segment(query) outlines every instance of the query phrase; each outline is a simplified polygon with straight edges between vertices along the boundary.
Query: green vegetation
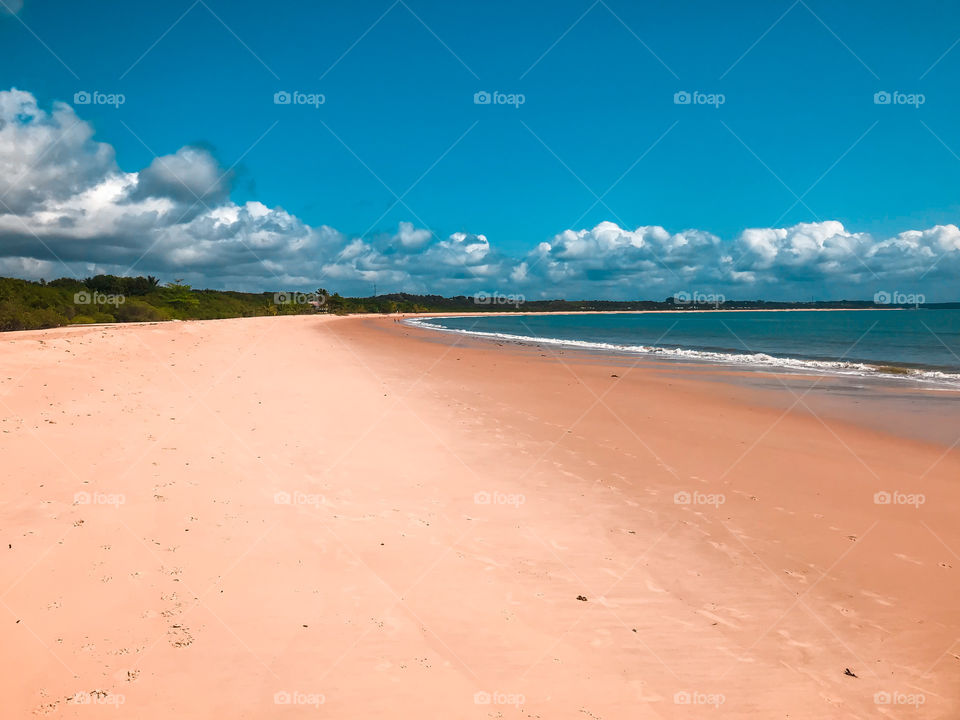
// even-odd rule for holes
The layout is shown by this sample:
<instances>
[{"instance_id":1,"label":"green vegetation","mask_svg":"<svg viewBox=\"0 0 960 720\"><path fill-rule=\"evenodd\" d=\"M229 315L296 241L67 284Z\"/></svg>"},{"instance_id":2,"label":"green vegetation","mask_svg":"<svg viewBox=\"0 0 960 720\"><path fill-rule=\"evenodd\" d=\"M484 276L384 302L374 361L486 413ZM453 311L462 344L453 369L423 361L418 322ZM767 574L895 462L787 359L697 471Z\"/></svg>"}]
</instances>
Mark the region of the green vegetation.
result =
<instances>
[{"instance_id":1,"label":"green vegetation","mask_svg":"<svg viewBox=\"0 0 960 720\"><path fill-rule=\"evenodd\" d=\"M436 295L387 294L370 297L346 297L320 289L313 293L289 292L248 293L212 290L197 290L179 280L163 283L154 277L126 277L100 275L82 280L67 278L36 282L0 277L0 331L47 328L75 324L228 318L329 312L334 313L503 312L525 311L556 312L655 310L719 310L871 308L879 307L870 301L829 301L802 303L728 300L719 304L679 303L671 297L661 301L591 301L545 300L527 301L521 296L493 294L447 297ZM923 308L960 307L957 303L922 306ZM882 307L893 309L899 306L887 305Z\"/></svg>"},{"instance_id":2,"label":"green vegetation","mask_svg":"<svg viewBox=\"0 0 960 720\"><path fill-rule=\"evenodd\" d=\"M161 285L155 277L123 277L101 275L83 280L63 278L49 282L33 282L9 278L0 278L0 331L46 328L75 324L227 318L309 313L317 312L319 308L306 302L297 302L301 296L294 297L292 302L276 303L274 293L248 293L208 290L195 290L179 281Z\"/></svg>"}]
</instances>

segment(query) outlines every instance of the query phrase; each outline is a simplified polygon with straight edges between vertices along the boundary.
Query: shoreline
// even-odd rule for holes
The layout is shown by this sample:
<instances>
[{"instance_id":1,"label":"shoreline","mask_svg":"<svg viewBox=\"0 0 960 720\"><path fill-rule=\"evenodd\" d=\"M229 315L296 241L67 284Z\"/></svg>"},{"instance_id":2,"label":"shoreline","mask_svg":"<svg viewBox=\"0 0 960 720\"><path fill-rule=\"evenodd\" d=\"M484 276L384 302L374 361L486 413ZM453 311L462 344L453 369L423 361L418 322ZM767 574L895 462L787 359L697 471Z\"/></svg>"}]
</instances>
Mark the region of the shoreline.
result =
<instances>
[{"instance_id":1,"label":"shoreline","mask_svg":"<svg viewBox=\"0 0 960 720\"><path fill-rule=\"evenodd\" d=\"M655 353L629 353L556 343L539 345L537 340L500 339L479 334L443 330L412 324L406 324L422 341L461 346L454 339L468 340L471 347L529 353L548 358L565 359L641 371L647 370L674 381L692 381L702 385L727 385L735 392L748 391L752 402L765 404L785 412L795 408L888 434L898 439L918 440L949 448L957 438L956 427L960 427L960 390L957 386L877 373L869 375L727 362L706 359L674 357ZM904 423L902 418L911 418L911 423Z\"/></svg>"},{"instance_id":2,"label":"shoreline","mask_svg":"<svg viewBox=\"0 0 960 720\"><path fill-rule=\"evenodd\" d=\"M487 314L464 314L411 316L406 314L404 323L437 332L468 335L489 340L531 344L541 343L584 351L633 357L654 357L669 362L700 362L737 368L771 372L794 372L803 374L847 376L880 381L904 381L927 385L934 389L949 391L960 391L960 371L954 368L893 361L882 361L777 355L764 352L734 352L682 346L628 345L595 341L588 341L445 327L440 325L431 325L428 321L434 318L452 319L483 316ZM524 313L531 315L575 315L580 313ZM494 313L493 315L505 317L516 313ZM587 314L622 314L618 313L582 313Z\"/></svg>"},{"instance_id":3,"label":"shoreline","mask_svg":"<svg viewBox=\"0 0 960 720\"><path fill-rule=\"evenodd\" d=\"M848 311L864 311L881 310L886 311L919 310L928 308L918 308L895 306L887 307L832 308L764 308L696 309L606 310L552 311L503 311L449 312L405 313L405 315L455 317L527 315L578 315L601 314L641 314L664 313L705 313L728 312L825 312Z\"/></svg>"},{"instance_id":4,"label":"shoreline","mask_svg":"<svg viewBox=\"0 0 960 720\"><path fill-rule=\"evenodd\" d=\"M77 695L143 719L223 715L365 718L531 716L558 718L688 718L701 697L716 717L868 718L888 711L878 697L921 696L914 717L952 717L960 707L955 598L960 591L960 531L953 515L960 502L960 453L946 441L911 437L911 427L947 425L925 393L914 393L905 427L880 430L858 420L877 415L872 393L851 396L843 383L797 397L770 377L659 362L629 364L591 353L506 345L406 326L387 317L290 316L19 332L0 344L0 446L9 470L0 480L0 590L7 627L0 687L16 716L87 717Z\"/></svg>"}]
</instances>

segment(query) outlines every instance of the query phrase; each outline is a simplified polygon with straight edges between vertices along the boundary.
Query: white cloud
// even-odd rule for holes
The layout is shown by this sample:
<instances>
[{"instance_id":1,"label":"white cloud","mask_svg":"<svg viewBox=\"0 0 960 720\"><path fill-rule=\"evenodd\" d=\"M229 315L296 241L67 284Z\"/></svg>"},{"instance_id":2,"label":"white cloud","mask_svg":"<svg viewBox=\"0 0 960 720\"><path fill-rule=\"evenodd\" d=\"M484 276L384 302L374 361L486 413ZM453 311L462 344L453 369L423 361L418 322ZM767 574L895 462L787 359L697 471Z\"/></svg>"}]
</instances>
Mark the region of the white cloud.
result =
<instances>
[{"instance_id":1,"label":"white cloud","mask_svg":"<svg viewBox=\"0 0 960 720\"><path fill-rule=\"evenodd\" d=\"M400 222L397 234L393 237L404 248L410 250L416 250L423 247L432 237L432 233L427 230L415 228L411 222Z\"/></svg>"},{"instance_id":2,"label":"white cloud","mask_svg":"<svg viewBox=\"0 0 960 720\"><path fill-rule=\"evenodd\" d=\"M240 205L229 200L229 177L208 151L191 146L155 160L141 172L125 173L116 164L112 147L92 141L93 131L69 106L58 102L49 113L38 107L32 94L15 90L0 92L0 270L27 277L131 271L183 277L200 284L255 289L339 281L345 289L364 291L371 282L399 289L426 291L434 282L450 285L448 267L477 265L473 258L488 254L486 238L454 234L448 240L435 240L432 232L403 222L393 236L368 240L352 239L327 226L311 227L284 210L253 201Z\"/></svg>"},{"instance_id":3,"label":"white cloud","mask_svg":"<svg viewBox=\"0 0 960 720\"><path fill-rule=\"evenodd\" d=\"M537 288L542 296L652 298L665 297L679 290L723 291L730 297L809 298L813 294L818 297L868 299L877 289L932 289L927 296L956 300L958 288L954 280L960 272L960 230L952 224L921 231L907 231L888 239L876 239L868 234L848 232L839 221L826 221L783 228L750 228L728 243L707 232L692 229L673 234L658 225L627 230L606 221L589 230L567 230L540 244L512 269L512 281Z\"/></svg>"},{"instance_id":4,"label":"white cloud","mask_svg":"<svg viewBox=\"0 0 960 720\"><path fill-rule=\"evenodd\" d=\"M63 103L55 103L50 113L39 108L32 94L15 89L0 92L0 204L0 209L9 212L23 212L47 202L66 200L102 181L109 175L117 172L113 149L109 144L92 142L93 130L89 125L78 118L71 107Z\"/></svg>"},{"instance_id":5,"label":"white cloud","mask_svg":"<svg viewBox=\"0 0 960 720\"><path fill-rule=\"evenodd\" d=\"M960 230L954 225L907 231L886 239L848 231L839 221L804 223L785 228L751 228L729 241L695 228L673 233L658 225L627 229L606 221L590 229L567 229L516 258L502 253L482 234L456 232L444 237L402 221L394 233L365 238L351 237L329 226L310 226L288 212L253 201L238 205L229 198L231 178L208 151L191 145L154 161L137 173L119 169L112 146L94 141L92 127L61 102L44 111L29 92L0 90L0 274L34 278L102 272L156 274L165 279L176 277L200 286L258 290L323 286L346 293L367 293L375 283L381 290L454 294L484 290L519 291L530 297L663 298L679 290L723 291L729 297L871 297L877 289L924 290L929 298L956 299L960 264Z\"/></svg>"},{"instance_id":6,"label":"white cloud","mask_svg":"<svg viewBox=\"0 0 960 720\"><path fill-rule=\"evenodd\" d=\"M738 261L735 268L770 282L811 279L842 280L854 283L893 280L921 282L926 276L927 281L960 270L960 230L954 225L938 226L922 231L907 231L886 239L877 239L865 233L848 232L840 222L828 221L819 223L803 223L789 228L746 230L737 240Z\"/></svg>"}]
</instances>

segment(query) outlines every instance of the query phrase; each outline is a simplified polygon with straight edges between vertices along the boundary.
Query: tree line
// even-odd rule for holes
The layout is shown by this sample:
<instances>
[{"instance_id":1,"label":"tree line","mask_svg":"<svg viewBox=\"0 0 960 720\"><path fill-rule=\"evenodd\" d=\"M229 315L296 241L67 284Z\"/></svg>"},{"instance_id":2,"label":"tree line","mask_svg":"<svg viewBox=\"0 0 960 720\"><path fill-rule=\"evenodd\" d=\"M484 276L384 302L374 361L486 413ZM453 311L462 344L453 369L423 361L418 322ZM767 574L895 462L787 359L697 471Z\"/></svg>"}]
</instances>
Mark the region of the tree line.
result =
<instances>
[{"instance_id":1,"label":"tree line","mask_svg":"<svg viewBox=\"0 0 960 720\"><path fill-rule=\"evenodd\" d=\"M486 295L445 297L429 294L392 293L367 297L348 297L319 288L315 292L305 293L299 291L250 293L193 288L179 279L163 283L154 276L129 277L102 274L83 279L61 278L47 282L0 277L0 331L36 329L78 324L203 319L321 313L391 313L521 311L560 312L652 310L732 310L806 308L866 308L877 306L871 301L825 301L804 303L726 300L722 303L679 302L675 297L663 301L551 300L525 300L522 296ZM960 307L958 303L920 306L923 307Z\"/></svg>"}]
</instances>

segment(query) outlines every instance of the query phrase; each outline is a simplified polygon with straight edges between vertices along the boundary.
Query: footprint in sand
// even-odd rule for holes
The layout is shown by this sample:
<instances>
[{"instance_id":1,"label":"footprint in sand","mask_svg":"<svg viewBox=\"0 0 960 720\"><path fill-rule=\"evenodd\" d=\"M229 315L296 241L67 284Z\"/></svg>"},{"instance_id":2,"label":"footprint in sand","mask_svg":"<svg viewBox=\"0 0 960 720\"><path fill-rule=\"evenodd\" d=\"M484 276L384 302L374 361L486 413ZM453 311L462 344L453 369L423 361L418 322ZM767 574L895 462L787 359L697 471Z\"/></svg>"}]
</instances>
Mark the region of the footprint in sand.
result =
<instances>
[{"instance_id":1,"label":"footprint in sand","mask_svg":"<svg viewBox=\"0 0 960 720\"><path fill-rule=\"evenodd\" d=\"M831 604L830 607L845 617L857 617L858 615L855 611L838 604Z\"/></svg>"},{"instance_id":2,"label":"footprint in sand","mask_svg":"<svg viewBox=\"0 0 960 720\"><path fill-rule=\"evenodd\" d=\"M784 572L789 576L800 581L805 584L807 583L807 578L801 573L793 571L787 570L785 568Z\"/></svg>"},{"instance_id":3,"label":"footprint in sand","mask_svg":"<svg viewBox=\"0 0 960 720\"><path fill-rule=\"evenodd\" d=\"M194 639L187 628L178 624L174 624L168 630L168 639L171 645L178 648L182 647L186 647L192 644Z\"/></svg>"},{"instance_id":4,"label":"footprint in sand","mask_svg":"<svg viewBox=\"0 0 960 720\"><path fill-rule=\"evenodd\" d=\"M173 617L182 613L182 603L176 602L173 608L169 608L161 611L160 615L165 618Z\"/></svg>"}]
</instances>

